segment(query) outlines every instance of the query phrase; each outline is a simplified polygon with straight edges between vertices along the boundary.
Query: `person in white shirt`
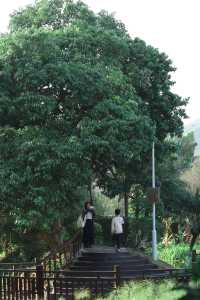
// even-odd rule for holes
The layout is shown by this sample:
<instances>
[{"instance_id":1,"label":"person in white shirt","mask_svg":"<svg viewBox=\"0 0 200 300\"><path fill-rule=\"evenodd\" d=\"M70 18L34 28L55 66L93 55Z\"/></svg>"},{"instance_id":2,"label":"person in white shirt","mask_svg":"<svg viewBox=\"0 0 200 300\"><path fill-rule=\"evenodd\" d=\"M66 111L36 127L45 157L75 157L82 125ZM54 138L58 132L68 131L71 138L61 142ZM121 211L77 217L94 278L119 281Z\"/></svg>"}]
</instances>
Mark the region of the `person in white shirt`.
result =
<instances>
[{"instance_id":1,"label":"person in white shirt","mask_svg":"<svg viewBox=\"0 0 200 300\"><path fill-rule=\"evenodd\" d=\"M120 215L120 209L116 209L115 212L115 217L113 217L111 225L111 232L113 236L114 245L117 251L121 250L120 249L121 239L123 232L123 228L124 220Z\"/></svg>"}]
</instances>

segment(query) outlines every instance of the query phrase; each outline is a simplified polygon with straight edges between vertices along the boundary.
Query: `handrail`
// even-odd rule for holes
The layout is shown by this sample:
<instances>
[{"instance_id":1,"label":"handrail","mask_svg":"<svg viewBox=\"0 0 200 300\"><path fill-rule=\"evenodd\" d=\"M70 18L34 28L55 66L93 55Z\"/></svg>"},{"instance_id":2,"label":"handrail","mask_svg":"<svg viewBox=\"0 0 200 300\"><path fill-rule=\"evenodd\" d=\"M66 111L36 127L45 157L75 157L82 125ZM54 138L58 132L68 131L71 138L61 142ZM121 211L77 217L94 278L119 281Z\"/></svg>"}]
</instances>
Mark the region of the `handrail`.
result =
<instances>
[{"instance_id":1,"label":"handrail","mask_svg":"<svg viewBox=\"0 0 200 300\"><path fill-rule=\"evenodd\" d=\"M70 266L71 263L74 258L79 254L81 247L82 240L81 237L81 230L79 230L74 236L72 239L63 242L63 245L60 247L52 250L47 256L43 258L40 264L43 265L44 271L48 271L51 272L60 269L65 266Z\"/></svg>"}]
</instances>

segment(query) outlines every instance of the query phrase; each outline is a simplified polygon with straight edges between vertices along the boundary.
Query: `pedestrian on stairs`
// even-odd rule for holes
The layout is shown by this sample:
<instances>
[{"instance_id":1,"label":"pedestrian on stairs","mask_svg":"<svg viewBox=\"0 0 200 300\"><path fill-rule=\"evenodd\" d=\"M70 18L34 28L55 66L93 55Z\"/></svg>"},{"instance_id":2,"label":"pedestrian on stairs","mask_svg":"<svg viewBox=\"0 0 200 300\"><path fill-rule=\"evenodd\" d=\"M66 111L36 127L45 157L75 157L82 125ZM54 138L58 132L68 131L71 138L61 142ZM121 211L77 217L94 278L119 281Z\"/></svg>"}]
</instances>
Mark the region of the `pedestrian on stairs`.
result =
<instances>
[{"instance_id":1,"label":"pedestrian on stairs","mask_svg":"<svg viewBox=\"0 0 200 300\"><path fill-rule=\"evenodd\" d=\"M82 219L84 220L83 235L83 242L84 248L90 248L94 243L94 222L95 212L91 202L90 201L86 201L84 207L82 214Z\"/></svg>"},{"instance_id":2,"label":"pedestrian on stairs","mask_svg":"<svg viewBox=\"0 0 200 300\"><path fill-rule=\"evenodd\" d=\"M111 228L111 232L113 236L113 240L115 248L117 252L120 251L120 247L122 238L123 232L124 219L121 217L120 213L120 209L116 209L115 212L115 217L112 218Z\"/></svg>"}]
</instances>

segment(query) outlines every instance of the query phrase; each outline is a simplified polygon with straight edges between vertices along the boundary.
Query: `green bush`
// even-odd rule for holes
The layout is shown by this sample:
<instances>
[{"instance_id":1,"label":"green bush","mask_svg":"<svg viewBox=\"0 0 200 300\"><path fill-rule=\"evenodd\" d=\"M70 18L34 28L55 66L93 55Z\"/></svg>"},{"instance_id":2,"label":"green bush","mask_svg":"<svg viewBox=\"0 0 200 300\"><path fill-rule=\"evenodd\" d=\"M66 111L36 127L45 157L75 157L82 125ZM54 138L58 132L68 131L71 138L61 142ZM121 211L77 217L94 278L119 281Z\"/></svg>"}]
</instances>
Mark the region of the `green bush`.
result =
<instances>
[{"instance_id":1,"label":"green bush","mask_svg":"<svg viewBox=\"0 0 200 300\"><path fill-rule=\"evenodd\" d=\"M122 287L116 291L114 291L104 299L107 300L129 300L127 299L134 300L147 300L145 299L152 300L178 300L182 298L186 293L187 292L182 289L176 290L176 283L172 281L165 281L158 283L153 282L149 281L145 281L137 283L133 282Z\"/></svg>"}]
</instances>

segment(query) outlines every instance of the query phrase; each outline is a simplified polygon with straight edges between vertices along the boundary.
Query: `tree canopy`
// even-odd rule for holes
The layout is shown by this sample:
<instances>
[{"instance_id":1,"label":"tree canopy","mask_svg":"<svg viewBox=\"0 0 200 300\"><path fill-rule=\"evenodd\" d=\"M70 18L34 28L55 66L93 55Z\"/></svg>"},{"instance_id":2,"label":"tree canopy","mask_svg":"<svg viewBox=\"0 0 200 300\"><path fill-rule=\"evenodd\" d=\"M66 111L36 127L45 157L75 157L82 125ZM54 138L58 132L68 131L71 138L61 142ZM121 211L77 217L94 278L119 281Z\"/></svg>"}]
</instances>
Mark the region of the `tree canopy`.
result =
<instances>
[{"instance_id":1,"label":"tree canopy","mask_svg":"<svg viewBox=\"0 0 200 300\"><path fill-rule=\"evenodd\" d=\"M103 190L117 194L130 190L132 184L143 183L150 174L151 142L156 140L161 160L164 149L163 143L168 136L181 136L183 129L182 118L186 117L184 107L188 101L173 93L171 89L174 83L171 78L171 74L175 69L171 61L167 56L138 38L134 39L130 37L123 24L104 11L94 14L84 3L67 0L38 0L35 4L13 13L10 20L9 32L1 35L0 40L0 174L1 183L0 188L1 210L11 214L18 228L28 230L35 228L51 232L55 226L61 226L81 201L80 189L90 186L91 182L96 182ZM121 184L121 188L115 188Z\"/></svg>"}]
</instances>

